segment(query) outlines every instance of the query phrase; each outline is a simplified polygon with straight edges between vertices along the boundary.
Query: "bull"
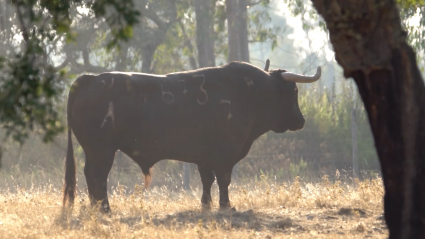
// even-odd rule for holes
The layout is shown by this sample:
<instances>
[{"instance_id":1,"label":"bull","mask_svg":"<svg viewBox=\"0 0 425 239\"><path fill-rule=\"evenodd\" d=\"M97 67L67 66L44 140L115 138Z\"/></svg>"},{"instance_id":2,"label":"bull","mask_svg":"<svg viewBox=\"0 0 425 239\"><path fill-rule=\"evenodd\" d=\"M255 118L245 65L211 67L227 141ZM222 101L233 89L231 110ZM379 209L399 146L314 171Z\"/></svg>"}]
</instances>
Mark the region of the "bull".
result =
<instances>
[{"instance_id":1,"label":"bull","mask_svg":"<svg viewBox=\"0 0 425 239\"><path fill-rule=\"evenodd\" d=\"M84 173L87 183L89 197L92 205L101 204L100 211L110 212L107 191L107 178L117 150L122 151L137 163L145 176L145 187L151 181L150 170L155 163L164 159L171 159L197 164L203 186L201 202L204 208L210 208L212 200L210 192L213 182L217 179L220 197L219 202L220 208L230 208L228 190L233 166L247 155L254 141L269 130L279 133L303 129L305 121L298 104L298 91L296 83L309 83L318 80L321 74L320 66L314 76L302 76L279 69L268 71L268 63L265 71L250 64L241 62L232 62L227 65L161 75L125 72L112 72L95 75L82 75L74 81L69 92L67 110L68 134L68 143L65 164L65 175L63 205L72 205L75 197L76 179L76 168L72 143L72 131L85 153Z\"/></svg>"}]
</instances>

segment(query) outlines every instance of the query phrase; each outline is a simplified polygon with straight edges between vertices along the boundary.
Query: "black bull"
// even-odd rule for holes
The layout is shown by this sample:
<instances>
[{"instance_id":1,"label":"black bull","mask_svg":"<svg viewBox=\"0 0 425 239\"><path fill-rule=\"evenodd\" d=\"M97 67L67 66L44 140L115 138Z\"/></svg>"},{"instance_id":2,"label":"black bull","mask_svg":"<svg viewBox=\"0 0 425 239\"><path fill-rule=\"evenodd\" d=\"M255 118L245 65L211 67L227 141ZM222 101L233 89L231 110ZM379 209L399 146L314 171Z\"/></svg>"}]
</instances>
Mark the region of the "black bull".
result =
<instances>
[{"instance_id":1,"label":"black bull","mask_svg":"<svg viewBox=\"0 0 425 239\"><path fill-rule=\"evenodd\" d=\"M211 201L210 189L216 177L219 188L221 209L230 207L228 192L233 166L247 155L254 140L270 130L281 133L290 130L298 130L303 128L305 122L298 105L298 91L294 81L301 82L284 76L284 70L265 71L247 63L233 62L223 66L162 75L114 72L97 75L83 75L74 82L69 93L67 112L68 128L68 148L67 152L64 193L64 206L68 201L71 206L75 198L76 170L72 144L72 130L84 151L86 160L84 169L89 195L92 205L100 202L102 211L110 212L107 194L107 178L117 150L124 152L139 165L145 176L145 185L149 184L151 167L157 162L163 159L172 159L197 164L203 186L202 205L209 208ZM319 70L314 79L306 82L312 82L320 77Z\"/></svg>"}]
</instances>

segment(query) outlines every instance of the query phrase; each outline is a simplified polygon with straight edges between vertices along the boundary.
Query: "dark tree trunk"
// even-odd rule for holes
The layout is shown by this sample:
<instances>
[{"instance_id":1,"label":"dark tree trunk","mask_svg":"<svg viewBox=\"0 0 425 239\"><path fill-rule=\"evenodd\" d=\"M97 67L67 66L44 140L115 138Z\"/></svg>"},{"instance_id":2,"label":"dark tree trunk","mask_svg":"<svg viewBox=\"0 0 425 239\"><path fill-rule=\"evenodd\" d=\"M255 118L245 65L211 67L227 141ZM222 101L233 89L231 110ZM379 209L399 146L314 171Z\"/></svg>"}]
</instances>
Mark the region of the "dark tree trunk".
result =
<instances>
[{"instance_id":1,"label":"dark tree trunk","mask_svg":"<svg viewBox=\"0 0 425 239\"><path fill-rule=\"evenodd\" d=\"M146 45L143 47L142 66L141 72L147 73L151 73L152 71L152 63L154 54L157 47L157 45L152 46L150 45Z\"/></svg>"},{"instance_id":2,"label":"dark tree trunk","mask_svg":"<svg viewBox=\"0 0 425 239\"><path fill-rule=\"evenodd\" d=\"M5 25L6 20L5 13L4 4L6 4L5 2L1 1L0 2L0 29L1 31L6 30Z\"/></svg>"},{"instance_id":3,"label":"dark tree trunk","mask_svg":"<svg viewBox=\"0 0 425 239\"><path fill-rule=\"evenodd\" d=\"M247 0L226 0L226 12L228 27L228 61L242 61L249 62L248 36L247 23Z\"/></svg>"},{"instance_id":4,"label":"dark tree trunk","mask_svg":"<svg viewBox=\"0 0 425 239\"><path fill-rule=\"evenodd\" d=\"M121 48L118 54L117 64L116 65L115 70L118 71L125 71L127 67L127 58L128 48L129 48L128 44L124 44Z\"/></svg>"},{"instance_id":5,"label":"dark tree trunk","mask_svg":"<svg viewBox=\"0 0 425 239\"><path fill-rule=\"evenodd\" d=\"M198 56L199 67L204 67L215 66L214 42L213 17L213 13L214 5L215 1L209 0L194 0L193 3L195 9L196 19L196 28Z\"/></svg>"},{"instance_id":6,"label":"dark tree trunk","mask_svg":"<svg viewBox=\"0 0 425 239\"><path fill-rule=\"evenodd\" d=\"M381 166L385 190L384 203L385 217L390 233L390 238L425 238L425 180L425 86L418 69L414 52L406 43L406 33L402 30L397 6L394 0L312 0L316 9L324 18L330 33L330 38L333 45L338 63L343 67L345 76L354 78L367 111Z\"/></svg>"},{"instance_id":7,"label":"dark tree trunk","mask_svg":"<svg viewBox=\"0 0 425 239\"><path fill-rule=\"evenodd\" d=\"M146 2L142 1L139 2L139 8L141 15L151 20L157 27L150 27L142 24L137 32L138 35L136 39L140 40L140 47L142 54L142 67L141 71L145 73L151 73L155 68L153 60L155 51L160 44L165 40L168 29L176 22L177 18L177 9L175 0L168 1L164 1L163 4L167 4L166 13L162 17L152 8L146 6ZM167 19L163 19L165 15Z\"/></svg>"}]
</instances>

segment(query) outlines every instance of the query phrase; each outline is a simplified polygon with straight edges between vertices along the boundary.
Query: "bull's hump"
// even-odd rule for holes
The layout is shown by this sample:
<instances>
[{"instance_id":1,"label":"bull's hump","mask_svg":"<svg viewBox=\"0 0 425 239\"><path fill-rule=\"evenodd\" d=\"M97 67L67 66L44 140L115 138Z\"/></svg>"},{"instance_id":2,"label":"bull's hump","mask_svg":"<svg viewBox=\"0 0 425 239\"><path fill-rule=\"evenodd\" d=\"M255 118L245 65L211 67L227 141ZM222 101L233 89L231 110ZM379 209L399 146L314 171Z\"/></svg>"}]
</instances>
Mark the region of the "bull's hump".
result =
<instances>
[{"instance_id":1,"label":"bull's hump","mask_svg":"<svg viewBox=\"0 0 425 239\"><path fill-rule=\"evenodd\" d=\"M123 72L117 71L108 72L111 74L123 75L134 76L140 76L153 77L162 78L166 78L166 76L164 75L149 74L137 72Z\"/></svg>"}]
</instances>

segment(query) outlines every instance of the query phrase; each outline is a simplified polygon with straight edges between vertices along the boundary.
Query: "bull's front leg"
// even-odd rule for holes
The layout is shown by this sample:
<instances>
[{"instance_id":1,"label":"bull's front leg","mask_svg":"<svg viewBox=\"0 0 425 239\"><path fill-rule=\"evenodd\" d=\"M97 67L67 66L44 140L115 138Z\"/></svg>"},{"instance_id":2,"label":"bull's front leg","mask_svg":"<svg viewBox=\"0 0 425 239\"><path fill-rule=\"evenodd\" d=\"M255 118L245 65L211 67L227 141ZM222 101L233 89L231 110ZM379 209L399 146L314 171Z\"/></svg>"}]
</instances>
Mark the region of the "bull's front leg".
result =
<instances>
[{"instance_id":1,"label":"bull's front leg","mask_svg":"<svg viewBox=\"0 0 425 239\"><path fill-rule=\"evenodd\" d=\"M201 201L203 209L210 210L211 208L212 199L211 194L211 188L213 183L215 179L215 176L213 170L209 167L202 165L198 165L198 170L200 174L201 179L203 186L203 192Z\"/></svg>"},{"instance_id":2,"label":"bull's front leg","mask_svg":"<svg viewBox=\"0 0 425 239\"><path fill-rule=\"evenodd\" d=\"M228 190L231 180L232 167L229 169L215 171L219 188L220 199L219 203L220 205L220 209L229 209L231 206L229 198Z\"/></svg>"}]
</instances>

